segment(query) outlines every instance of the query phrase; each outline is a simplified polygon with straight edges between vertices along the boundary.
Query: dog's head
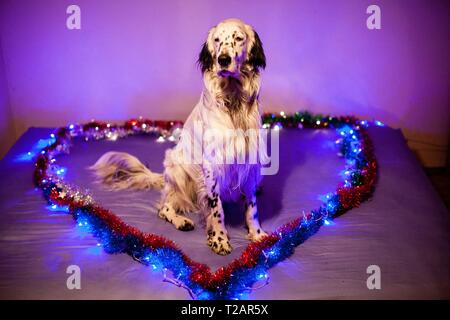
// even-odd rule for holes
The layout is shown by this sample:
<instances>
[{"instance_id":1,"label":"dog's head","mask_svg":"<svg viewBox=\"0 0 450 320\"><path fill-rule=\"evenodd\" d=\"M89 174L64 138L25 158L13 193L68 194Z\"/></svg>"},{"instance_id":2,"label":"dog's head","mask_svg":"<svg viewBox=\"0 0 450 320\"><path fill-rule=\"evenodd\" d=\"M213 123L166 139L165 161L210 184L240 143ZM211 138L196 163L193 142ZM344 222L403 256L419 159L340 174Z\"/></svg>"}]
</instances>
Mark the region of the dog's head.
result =
<instances>
[{"instance_id":1,"label":"dog's head","mask_svg":"<svg viewBox=\"0 0 450 320\"><path fill-rule=\"evenodd\" d=\"M209 31L207 39L199 55L198 62L201 68L202 72L211 71L222 77L230 77L239 78L243 71L252 71L258 73L260 68L264 69L266 65L265 56L261 41L258 35L252 27L237 19L229 19L220 23Z\"/></svg>"}]
</instances>

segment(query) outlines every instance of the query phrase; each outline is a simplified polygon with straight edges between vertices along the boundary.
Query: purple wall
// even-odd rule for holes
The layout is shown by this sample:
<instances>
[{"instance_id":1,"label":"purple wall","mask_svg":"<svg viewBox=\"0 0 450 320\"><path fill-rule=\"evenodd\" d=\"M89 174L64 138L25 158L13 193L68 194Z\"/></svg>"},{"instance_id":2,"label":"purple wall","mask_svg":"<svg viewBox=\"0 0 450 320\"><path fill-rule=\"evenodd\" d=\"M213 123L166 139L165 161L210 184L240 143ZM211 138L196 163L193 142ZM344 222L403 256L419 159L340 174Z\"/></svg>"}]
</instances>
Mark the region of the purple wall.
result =
<instances>
[{"instance_id":1,"label":"purple wall","mask_svg":"<svg viewBox=\"0 0 450 320\"><path fill-rule=\"evenodd\" d=\"M120 120L139 115L155 118L185 118L198 99L202 85L200 75L195 65L197 54L209 28L224 18L233 17L241 18L255 27L264 43L269 64L263 78L262 104L265 111L295 111L306 108L318 112L338 114L354 114L361 117L377 119L402 129L427 166L444 164L449 134L449 10L449 1L354 1L350 0L334 1L182 1L42 0L38 1L3 1L0 13L0 35L2 39L11 106L17 131L22 133L28 126L54 126L91 119ZM366 29L366 7L374 2L381 7L382 30ZM81 6L82 30L66 29L66 8L70 3ZM428 146L430 142L444 148Z\"/></svg>"}]
</instances>

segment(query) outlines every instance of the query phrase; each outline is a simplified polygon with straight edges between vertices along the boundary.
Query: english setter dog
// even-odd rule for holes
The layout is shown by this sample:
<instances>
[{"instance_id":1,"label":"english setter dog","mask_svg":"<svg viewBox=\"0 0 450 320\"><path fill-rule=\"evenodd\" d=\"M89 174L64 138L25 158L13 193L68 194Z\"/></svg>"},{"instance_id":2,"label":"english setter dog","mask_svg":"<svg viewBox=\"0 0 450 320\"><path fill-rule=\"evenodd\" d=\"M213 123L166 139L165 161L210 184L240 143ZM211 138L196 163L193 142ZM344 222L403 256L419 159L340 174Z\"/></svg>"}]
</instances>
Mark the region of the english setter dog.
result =
<instances>
[{"instance_id":1,"label":"english setter dog","mask_svg":"<svg viewBox=\"0 0 450 320\"><path fill-rule=\"evenodd\" d=\"M265 68L266 62L261 40L252 27L237 19L227 19L211 29L199 55L198 62L203 74L204 88L199 101L184 124L179 140L176 146L166 151L164 163L164 174L153 173L134 156L119 152L107 152L91 168L99 181L113 189L123 189L127 188L142 189L153 188L162 189L162 196L157 215L183 231L193 230L195 224L184 213L201 212L206 222L207 244L216 253L222 255L229 254L232 250L225 224L225 219L222 201L234 201L243 200L245 204L245 219L248 231L248 239L258 241L267 235L262 229L258 217L256 201L256 192L261 179L261 161L240 163L238 159L246 158L251 153L257 151L260 159L265 156L265 144L257 143L247 135L234 135L227 146L212 145L213 152L233 151L234 163L217 163L204 154L199 163L181 162L183 151L191 145L193 139L208 140L203 134L212 128L217 142L217 135L223 135L230 130L239 130L244 131L261 129L261 117L259 108L260 70ZM199 125L202 130L195 130Z\"/></svg>"}]
</instances>

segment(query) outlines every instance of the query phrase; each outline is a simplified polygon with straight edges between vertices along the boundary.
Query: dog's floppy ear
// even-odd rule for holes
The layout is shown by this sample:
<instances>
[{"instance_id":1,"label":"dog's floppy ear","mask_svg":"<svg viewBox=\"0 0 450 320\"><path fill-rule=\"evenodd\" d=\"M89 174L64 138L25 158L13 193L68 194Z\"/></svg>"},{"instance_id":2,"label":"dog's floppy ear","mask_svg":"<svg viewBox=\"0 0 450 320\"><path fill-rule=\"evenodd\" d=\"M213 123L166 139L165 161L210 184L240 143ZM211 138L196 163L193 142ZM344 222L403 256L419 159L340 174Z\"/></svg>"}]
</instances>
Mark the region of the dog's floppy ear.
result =
<instances>
[{"instance_id":1,"label":"dog's floppy ear","mask_svg":"<svg viewBox=\"0 0 450 320\"><path fill-rule=\"evenodd\" d=\"M214 47L213 46L213 42L212 39L214 31L215 31L215 27L212 27L209 31L207 36L207 40L204 43L197 62L201 69L202 73L203 73L208 70L210 70L213 66L213 57L210 48Z\"/></svg>"},{"instance_id":2,"label":"dog's floppy ear","mask_svg":"<svg viewBox=\"0 0 450 320\"><path fill-rule=\"evenodd\" d=\"M206 71L211 69L213 65L213 58L210 51L209 51L207 42L205 42L199 55L198 61L197 62L201 69L203 74Z\"/></svg>"},{"instance_id":3,"label":"dog's floppy ear","mask_svg":"<svg viewBox=\"0 0 450 320\"><path fill-rule=\"evenodd\" d=\"M248 62L251 66L252 65L255 71L258 72L260 68L264 69L266 66L266 59L262 43L256 31L253 31L254 37L254 39L252 47L251 46Z\"/></svg>"}]
</instances>

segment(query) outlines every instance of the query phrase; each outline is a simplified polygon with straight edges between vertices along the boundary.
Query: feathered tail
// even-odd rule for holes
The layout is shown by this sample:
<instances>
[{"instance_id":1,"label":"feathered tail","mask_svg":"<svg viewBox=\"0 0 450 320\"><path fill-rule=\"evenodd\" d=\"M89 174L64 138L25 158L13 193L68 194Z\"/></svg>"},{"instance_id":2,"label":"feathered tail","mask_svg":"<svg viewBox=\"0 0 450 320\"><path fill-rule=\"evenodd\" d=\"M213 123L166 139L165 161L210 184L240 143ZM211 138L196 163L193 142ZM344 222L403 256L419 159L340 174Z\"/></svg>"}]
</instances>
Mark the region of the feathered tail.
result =
<instances>
[{"instance_id":1,"label":"feathered tail","mask_svg":"<svg viewBox=\"0 0 450 320\"><path fill-rule=\"evenodd\" d=\"M88 168L94 172L97 181L114 190L127 189L162 189L164 186L164 179L162 174L154 173L152 172L135 157L129 154L121 152L107 152L97 160L97 162L92 166Z\"/></svg>"}]
</instances>

